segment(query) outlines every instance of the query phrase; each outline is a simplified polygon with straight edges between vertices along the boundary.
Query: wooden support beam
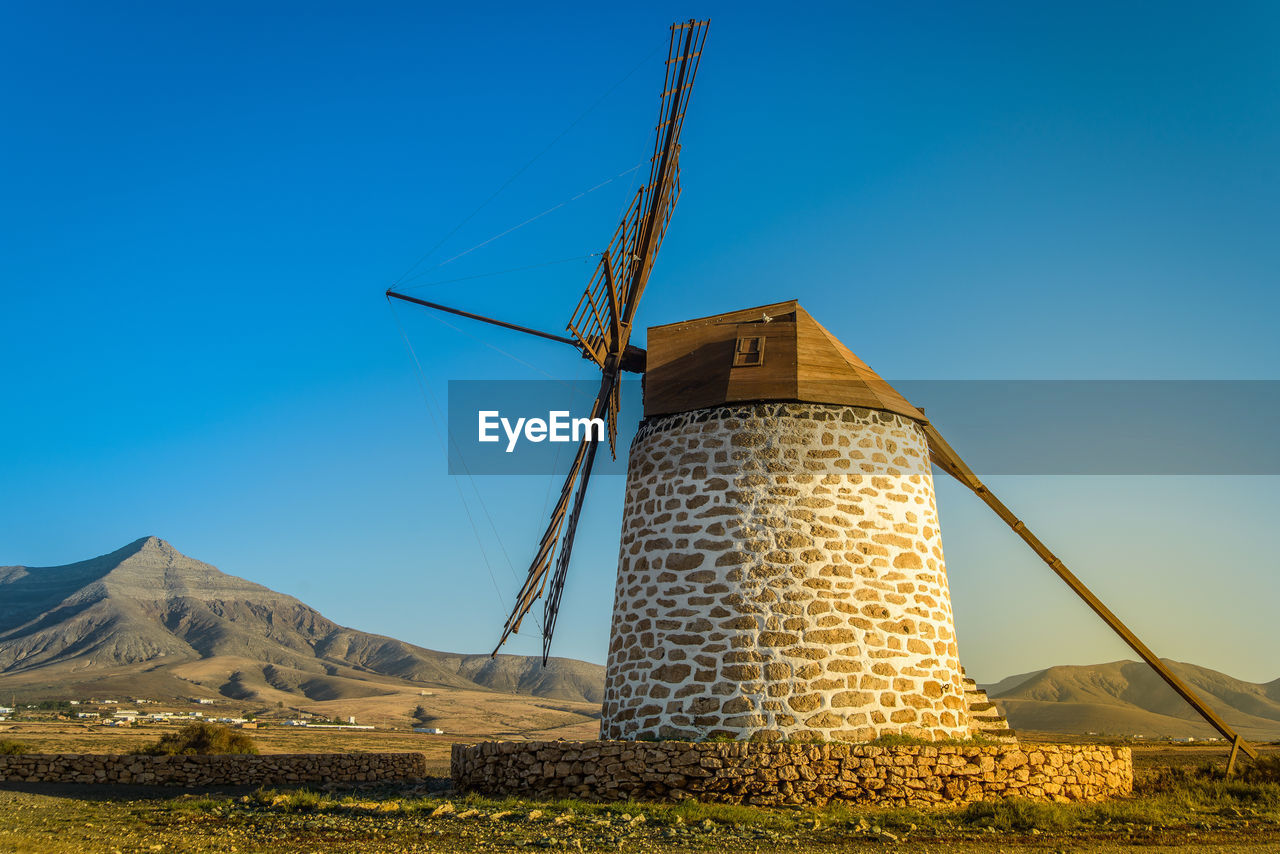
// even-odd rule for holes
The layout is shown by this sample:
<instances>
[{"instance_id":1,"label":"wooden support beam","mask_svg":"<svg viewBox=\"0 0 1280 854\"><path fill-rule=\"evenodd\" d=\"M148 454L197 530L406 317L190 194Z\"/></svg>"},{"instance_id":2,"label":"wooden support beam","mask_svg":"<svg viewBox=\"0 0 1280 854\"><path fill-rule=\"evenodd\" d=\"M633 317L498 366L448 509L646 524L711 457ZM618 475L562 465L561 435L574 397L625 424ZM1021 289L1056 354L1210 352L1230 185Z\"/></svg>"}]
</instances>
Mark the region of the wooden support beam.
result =
<instances>
[{"instance_id":1,"label":"wooden support beam","mask_svg":"<svg viewBox=\"0 0 1280 854\"><path fill-rule=\"evenodd\" d=\"M1257 759L1257 751L1245 741L1200 698L1195 691L1178 677L1085 585L988 489L945 440L933 425L926 421L921 424L927 437L932 459L937 465L972 491L1030 546L1035 553L1175 691L1226 739L1233 743L1233 757L1236 750L1242 750L1252 758Z\"/></svg>"},{"instance_id":2,"label":"wooden support beam","mask_svg":"<svg viewBox=\"0 0 1280 854\"><path fill-rule=\"evenodd\" d=\"M1228 779L1233 776L1238 754L1241 747L1242 741L1241 737L1237 734L1232 742L1232 746L1225 774Z\"/></svg>"},{"instance_id":3,"label":"wooden support beam","mask_svg":"<svg viewBox=\"0 0 1280 854\"><path fill-rule=\"evenodd\" d=\"M606 278L605 284L609 298L610 332L611 336L611 351L619 354L623 346L623 332L621 320L621 308L617 288L612 269L612 258L608 249L604 251L603 256L604 273Z\"/></svg>"},{"instance_id":4,"label":"wooden support beam","mask_svg":"<svg viewBox=\"0 0 1280 854\"><path fill-rule=\"evenodd\" d=\"M570 345L577 349L581 350L579 343L573 339L465 311L455 308L409 296L390 289L386 291L386 296L447 313L453 314L497 326Z\"/></svg>"}]
</instances>

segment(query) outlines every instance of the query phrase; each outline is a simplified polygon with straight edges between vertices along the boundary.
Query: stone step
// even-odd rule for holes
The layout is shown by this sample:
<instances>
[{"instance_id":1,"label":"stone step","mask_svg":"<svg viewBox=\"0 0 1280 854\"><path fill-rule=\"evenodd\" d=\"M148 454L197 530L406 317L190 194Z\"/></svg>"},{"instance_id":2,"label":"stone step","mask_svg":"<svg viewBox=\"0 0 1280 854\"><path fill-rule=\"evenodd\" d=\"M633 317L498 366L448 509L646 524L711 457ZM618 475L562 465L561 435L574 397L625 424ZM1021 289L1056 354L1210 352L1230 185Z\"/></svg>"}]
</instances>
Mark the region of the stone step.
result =
<instances>
[{"instance_id":1,"label":"stone step","mask_svg":"<svg viewBox=\"0 0 1280 854\"><path fill-rule=\"evenodd\" d=\"M976 713L971 712L970 717L975 720L980 721L1004 721L1006 719L1002 712L996 707L980 711Z\"/></svg>"},{"instance_id":2,"label":"stone step","mask_svg":"<svg viewBox=\"0 0 1280 854\"><path fill-rule=\"evenodd\" d=\"M965 687L965 698L972 730L984 739L1004 743L1017 743L1016 735L995 702L991 701L986 692L978 686L975 681L966 677L961 680Z\"/></svg>"},{"instance_id":3,"label":"stone step","mask_svg":"<svg viewBox=\"0 0 1280 854\"><path fill-rule=\"evenodd\" d=\"M971 726L984 732L988 731L997 730L1009 729L1008 722L1004 718L988 719L970 719Z\"/></svg>"},{"instance_id":4,"label":"stone step","mask_svg":"<svg viewBox=\"0 0 1280 854\"><path fill-rule=\"evenodd\" d=\"M1006 743L1017 743L1017 737L1013 730L1007 728L1002 730L983 730L981 733L982 738L991 741Z\"/></svg>"}]
</instances>

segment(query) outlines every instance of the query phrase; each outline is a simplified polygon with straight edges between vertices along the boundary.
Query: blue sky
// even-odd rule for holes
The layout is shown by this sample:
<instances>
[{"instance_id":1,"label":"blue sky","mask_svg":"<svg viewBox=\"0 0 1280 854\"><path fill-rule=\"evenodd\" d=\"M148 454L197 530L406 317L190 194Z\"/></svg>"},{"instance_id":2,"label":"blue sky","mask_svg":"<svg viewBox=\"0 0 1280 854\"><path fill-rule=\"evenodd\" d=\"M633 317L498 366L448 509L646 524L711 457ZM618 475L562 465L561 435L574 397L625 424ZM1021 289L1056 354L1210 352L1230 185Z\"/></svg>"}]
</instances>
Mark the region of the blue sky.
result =
<instances>
[{"instance_id":1,"label":"blue sky","mask_svg":"<svg viewBox=\"0 0 1280 854\"><path fill-rule=\"evenodd\" d=\"M590 366L560 346L386 306L382 290L401 278L414 293L552 330L561 329L637 180L655 113L668 23L695 14L714 20L683 140L684 193L639 315L644 327L794 297L885 377L911 379L1275 379L1280 166L1280 9L1269 3L820 4L787 9L753 4L375 4L51 4L10 5L0 32L0 164L0 563L51 565L86 558L151 533L220 568L298 596L340 622L443 650L488 651L541 529L546 477L451 478L428 404L443 407L448 379L590 379ZM1021 477L991 478L991 486L1160 653L1259 681L1277 678L1272 612L1280 594L1273 532L1280 494L1276 477ZM940 508L963 659L977 678L1132 656L974 498L939 480ZM604 660L623 482L612 476L592 483L555 652ZM425 402L396 319L425 368ZM456 256L565 201L527 226ZM530 631L510 651L539 649ZM554 261L517 274L469 277Z\"/></svg>"}]
</instances>

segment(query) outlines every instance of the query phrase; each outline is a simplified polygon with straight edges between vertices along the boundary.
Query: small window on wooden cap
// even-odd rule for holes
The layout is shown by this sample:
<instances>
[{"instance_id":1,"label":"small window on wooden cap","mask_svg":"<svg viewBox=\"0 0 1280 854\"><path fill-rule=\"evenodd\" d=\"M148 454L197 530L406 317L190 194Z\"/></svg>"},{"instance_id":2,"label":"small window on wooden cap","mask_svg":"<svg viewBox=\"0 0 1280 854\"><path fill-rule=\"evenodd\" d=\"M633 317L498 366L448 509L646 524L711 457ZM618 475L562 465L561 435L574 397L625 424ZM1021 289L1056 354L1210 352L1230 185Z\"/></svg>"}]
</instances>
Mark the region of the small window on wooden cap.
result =
<instances>
[{"instance_id":1,"label":"small window on wooden cap","mask_svg":"<svg viewBox=\"0 0 1280 854\"><path fill-rule=\"evenodd\" d=\"M754 366L763 365L764 336L741 336L737 338L733 363L734 367Z\"/></svg>"}]
</instances>

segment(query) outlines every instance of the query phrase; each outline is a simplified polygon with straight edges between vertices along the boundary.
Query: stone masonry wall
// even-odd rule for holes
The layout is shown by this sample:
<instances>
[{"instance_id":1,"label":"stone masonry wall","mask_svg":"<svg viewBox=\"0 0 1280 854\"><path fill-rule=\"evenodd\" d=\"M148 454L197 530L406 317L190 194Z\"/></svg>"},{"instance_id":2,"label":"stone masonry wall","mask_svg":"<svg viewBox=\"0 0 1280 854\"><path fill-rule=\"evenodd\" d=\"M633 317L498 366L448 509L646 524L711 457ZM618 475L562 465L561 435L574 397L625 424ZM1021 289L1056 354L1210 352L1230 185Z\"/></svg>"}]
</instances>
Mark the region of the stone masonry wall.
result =
<instances>
[{"instance_id":1,"label":"stone masonry wall","mask_svg":"<svg viewBox=\"0 0 1280 854\"><path fill-rule=\"evenodd\" d=\"M1131 749L1078 745L992 746L953 745L884 747L844 744L633 742L493 742L453 746L452 773L456 787L490 793L612 801L629 799L678 800L689 798L711 802L763 805L822 805L834 800L861 805L942 806L1013 797L1041 800L1096 800L1132 793L1133 775Z\"/></svg>"},{"instance_id":2,"label":"stone masonry wall","mask_svg":"<svg viewBox=\"0 0 1280 854\"><path fill-rule=\"evenodd\" d=\"M147 756L112 754L26 754L0 757L0 781L42 783L122 783L188 787L230 785L276 785L300 783L401 781L422 779L427 776L425 757L422 753L364 753L360 754L306 754Z\"/></svg>"},{"instance_id":3,"label":"stone masonry wall","mask_svg":"<svg viewBox=\"0 0 1280 854\"><path fill-rule=\"evenodd\" d=\"M648 419L631 446L601 734L606 739L665 738L700 740L718 735L769 740L816 735L826 740L869 741L882 734L906 734L935 740L970 736L925 436L916 423L892 413L846 406L757 402Z\"/></svg>"}]
</instances>

